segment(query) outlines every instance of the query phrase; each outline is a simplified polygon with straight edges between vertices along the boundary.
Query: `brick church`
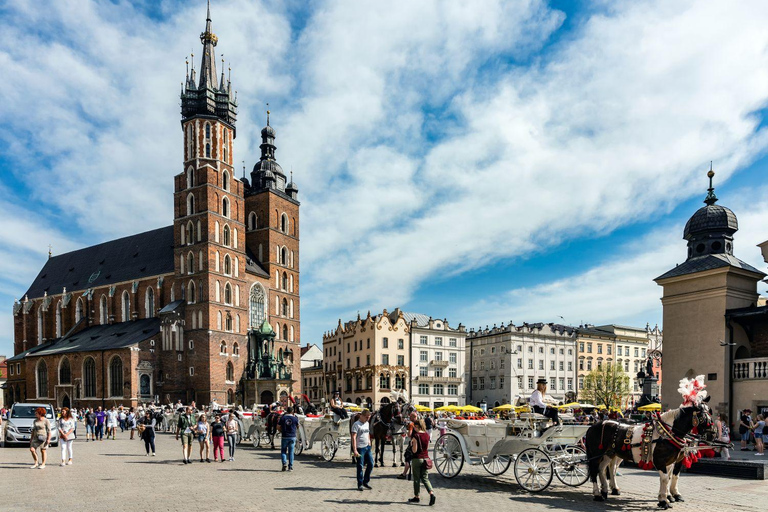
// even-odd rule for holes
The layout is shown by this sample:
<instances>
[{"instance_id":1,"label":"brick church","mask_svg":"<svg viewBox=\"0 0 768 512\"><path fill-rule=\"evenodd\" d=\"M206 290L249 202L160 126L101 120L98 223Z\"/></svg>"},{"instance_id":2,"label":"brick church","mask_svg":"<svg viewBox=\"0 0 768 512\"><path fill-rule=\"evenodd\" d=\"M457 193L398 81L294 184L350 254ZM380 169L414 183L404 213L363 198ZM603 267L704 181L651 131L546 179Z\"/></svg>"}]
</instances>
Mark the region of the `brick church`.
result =
<instances>
[{"instance_id":1,"label":"brick church","mask_svg":"<svg viewBox=\"0 0 768 512\"><path fill-rule=\"evenodd\" d=\"M148 401L196 403L266 403L299 391L300 373L299 225L298 189L275 160L275 130L268 124L261 132L261 156L248 179L235 178L233 147L236 131L237 102L223 69L218 81L214 54L218 36L213 33L209 7L205 30L200 37L203 48L199 76L194 68L187 76L181 93L182 165L174 180L174 224L49 258L21 301L14 304L14 356L8 360L8 378L4 389L7 403L22 401L48 402L58 406L134 405ZM255 365L256 333L264 334L270 342L257 347L267 365ZM271 369L260 375L256 367Z\"/></svg>"}]
</instances>

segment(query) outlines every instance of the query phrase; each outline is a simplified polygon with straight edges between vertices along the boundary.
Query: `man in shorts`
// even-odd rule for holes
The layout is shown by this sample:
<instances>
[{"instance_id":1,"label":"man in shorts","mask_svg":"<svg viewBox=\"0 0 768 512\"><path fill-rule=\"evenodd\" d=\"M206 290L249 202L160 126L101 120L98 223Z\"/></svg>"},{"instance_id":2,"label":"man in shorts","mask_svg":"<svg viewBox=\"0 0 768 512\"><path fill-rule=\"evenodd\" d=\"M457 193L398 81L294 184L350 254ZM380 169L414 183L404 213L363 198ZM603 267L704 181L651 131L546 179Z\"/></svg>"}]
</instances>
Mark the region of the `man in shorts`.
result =
<instances>
[{"instance_id":1,"label":"man in shorts","mask_svg":"<svg viewBox=\"0 0 768 512\"><path fill-rule=\"evenodd\" d=\"M176 436L177 441L181 435L182 444L183 462L185 464L191 464L192 441L194 436L194 431L196 427L196 421L194 418L192 408L188 406L184 414L180 414L177 425Z\"/></svg>"}]
</instances>

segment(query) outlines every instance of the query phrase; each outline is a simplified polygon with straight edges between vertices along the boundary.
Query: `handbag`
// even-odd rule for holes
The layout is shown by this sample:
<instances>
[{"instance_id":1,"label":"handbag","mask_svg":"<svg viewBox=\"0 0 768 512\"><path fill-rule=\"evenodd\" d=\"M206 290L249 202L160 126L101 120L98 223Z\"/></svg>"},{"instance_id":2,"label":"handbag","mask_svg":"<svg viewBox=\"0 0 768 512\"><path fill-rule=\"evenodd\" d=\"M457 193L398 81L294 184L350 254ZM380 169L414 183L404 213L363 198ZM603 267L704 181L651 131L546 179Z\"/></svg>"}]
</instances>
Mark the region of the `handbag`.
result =
<instances>
[{"instance_id":1,"label":"handbag","mask_svg":"<svg viewBox=\"0 0 768 512\"><path fill-rule=\"evenodd\" d=\"M426 457L422 459L424 462L426 469L429 470L433 468L433 462L429 456L428 451ZM418 442L420 448L419 451L421 451L421 440L420 436L417 435L417 444Z\"/></svg>"}]
</instances>

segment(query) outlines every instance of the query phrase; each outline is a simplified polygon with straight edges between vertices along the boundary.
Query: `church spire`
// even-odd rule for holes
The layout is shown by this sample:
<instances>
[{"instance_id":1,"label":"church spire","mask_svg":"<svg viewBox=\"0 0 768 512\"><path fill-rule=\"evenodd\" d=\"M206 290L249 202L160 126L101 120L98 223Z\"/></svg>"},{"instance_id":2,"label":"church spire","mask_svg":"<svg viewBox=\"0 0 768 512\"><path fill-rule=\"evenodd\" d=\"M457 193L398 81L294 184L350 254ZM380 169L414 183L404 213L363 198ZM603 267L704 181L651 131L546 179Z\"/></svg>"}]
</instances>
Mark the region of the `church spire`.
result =
<instances>
[{"instance_id":1,"label":"church spire","mask_svg":"<svg viewBox=\"0 0 768 512\"><path fill-rule=\"evenodd\" d=\"M704 201L704 203L710 206L715 204L718 200L718 199L714 192L713 179L715 174L712 167L712 162L711 162L709 171L707 175L709 179L709 184L708 193Z\"/></svg>"},{"instance_id":2,"label":"church spire","mask_svg":"<svg viewBox=\"0 0 768 512\"><path fill-rule=\"evenodd\" d=\"M203 53L200 74L199 90L207 88L212 90L216 90L216 78L215 57L214 48L217 44L218 38L212 31L212 22L210 12L210 0L208 0L206 24L205 31L200 36L201 43L203 44Z\"/></svg>"}]
</instances>

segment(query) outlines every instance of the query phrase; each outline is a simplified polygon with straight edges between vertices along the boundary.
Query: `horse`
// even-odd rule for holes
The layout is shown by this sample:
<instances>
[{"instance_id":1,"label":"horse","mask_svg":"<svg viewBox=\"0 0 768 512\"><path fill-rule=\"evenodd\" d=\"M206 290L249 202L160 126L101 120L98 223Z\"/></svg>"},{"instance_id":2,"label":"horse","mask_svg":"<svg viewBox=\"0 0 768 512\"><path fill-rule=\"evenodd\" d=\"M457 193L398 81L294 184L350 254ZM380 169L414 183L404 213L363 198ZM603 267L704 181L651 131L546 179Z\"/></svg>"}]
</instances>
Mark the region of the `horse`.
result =
<instances>
[{"instance_id":1,"label":"horse","mask_svg":"<svg viewBox=\"0 0 768 512\"><path fill-rule=\"evenodd\" d=\"M636 462L641 469L655 468L659 471L660 483L658 498L658 507L662 509L672 508L671 501L684 501L677 488L679 474L684 464L688 465L698 457L694 451L692 456L688 451L690 436L694 429L711 436L713 425L707 398L700 404L695 404L668 411L654 418L652 423L636 425L621 424L612 420L598 422L589 428L585 436L585 445L588 459L589 477L593 485L594 501L604 501L608 498L606 472L610 479L611 495L621 495L615 479L616 469L623 460ZM597 483L598 475L600 479L600 490ZM647 453L644 458L643 451Z\"/></svg>"},{"instance_id":2,"label":"horse","mask_svg":"<svg viewBox=\"0 0 768 512\"><path fill-rule=\"evenodd\" d=\"M387 437L394 439L395 435L404 433L404 424L402 413L401 404L396 401L381 405L379 410L374 413L371 420L373 439L375 441L374 464L375 467L384 466L384 453ZM397 467L395 460L395 442L392 443L393 457L393 467Z\"/></svg>"}]
</instances>

